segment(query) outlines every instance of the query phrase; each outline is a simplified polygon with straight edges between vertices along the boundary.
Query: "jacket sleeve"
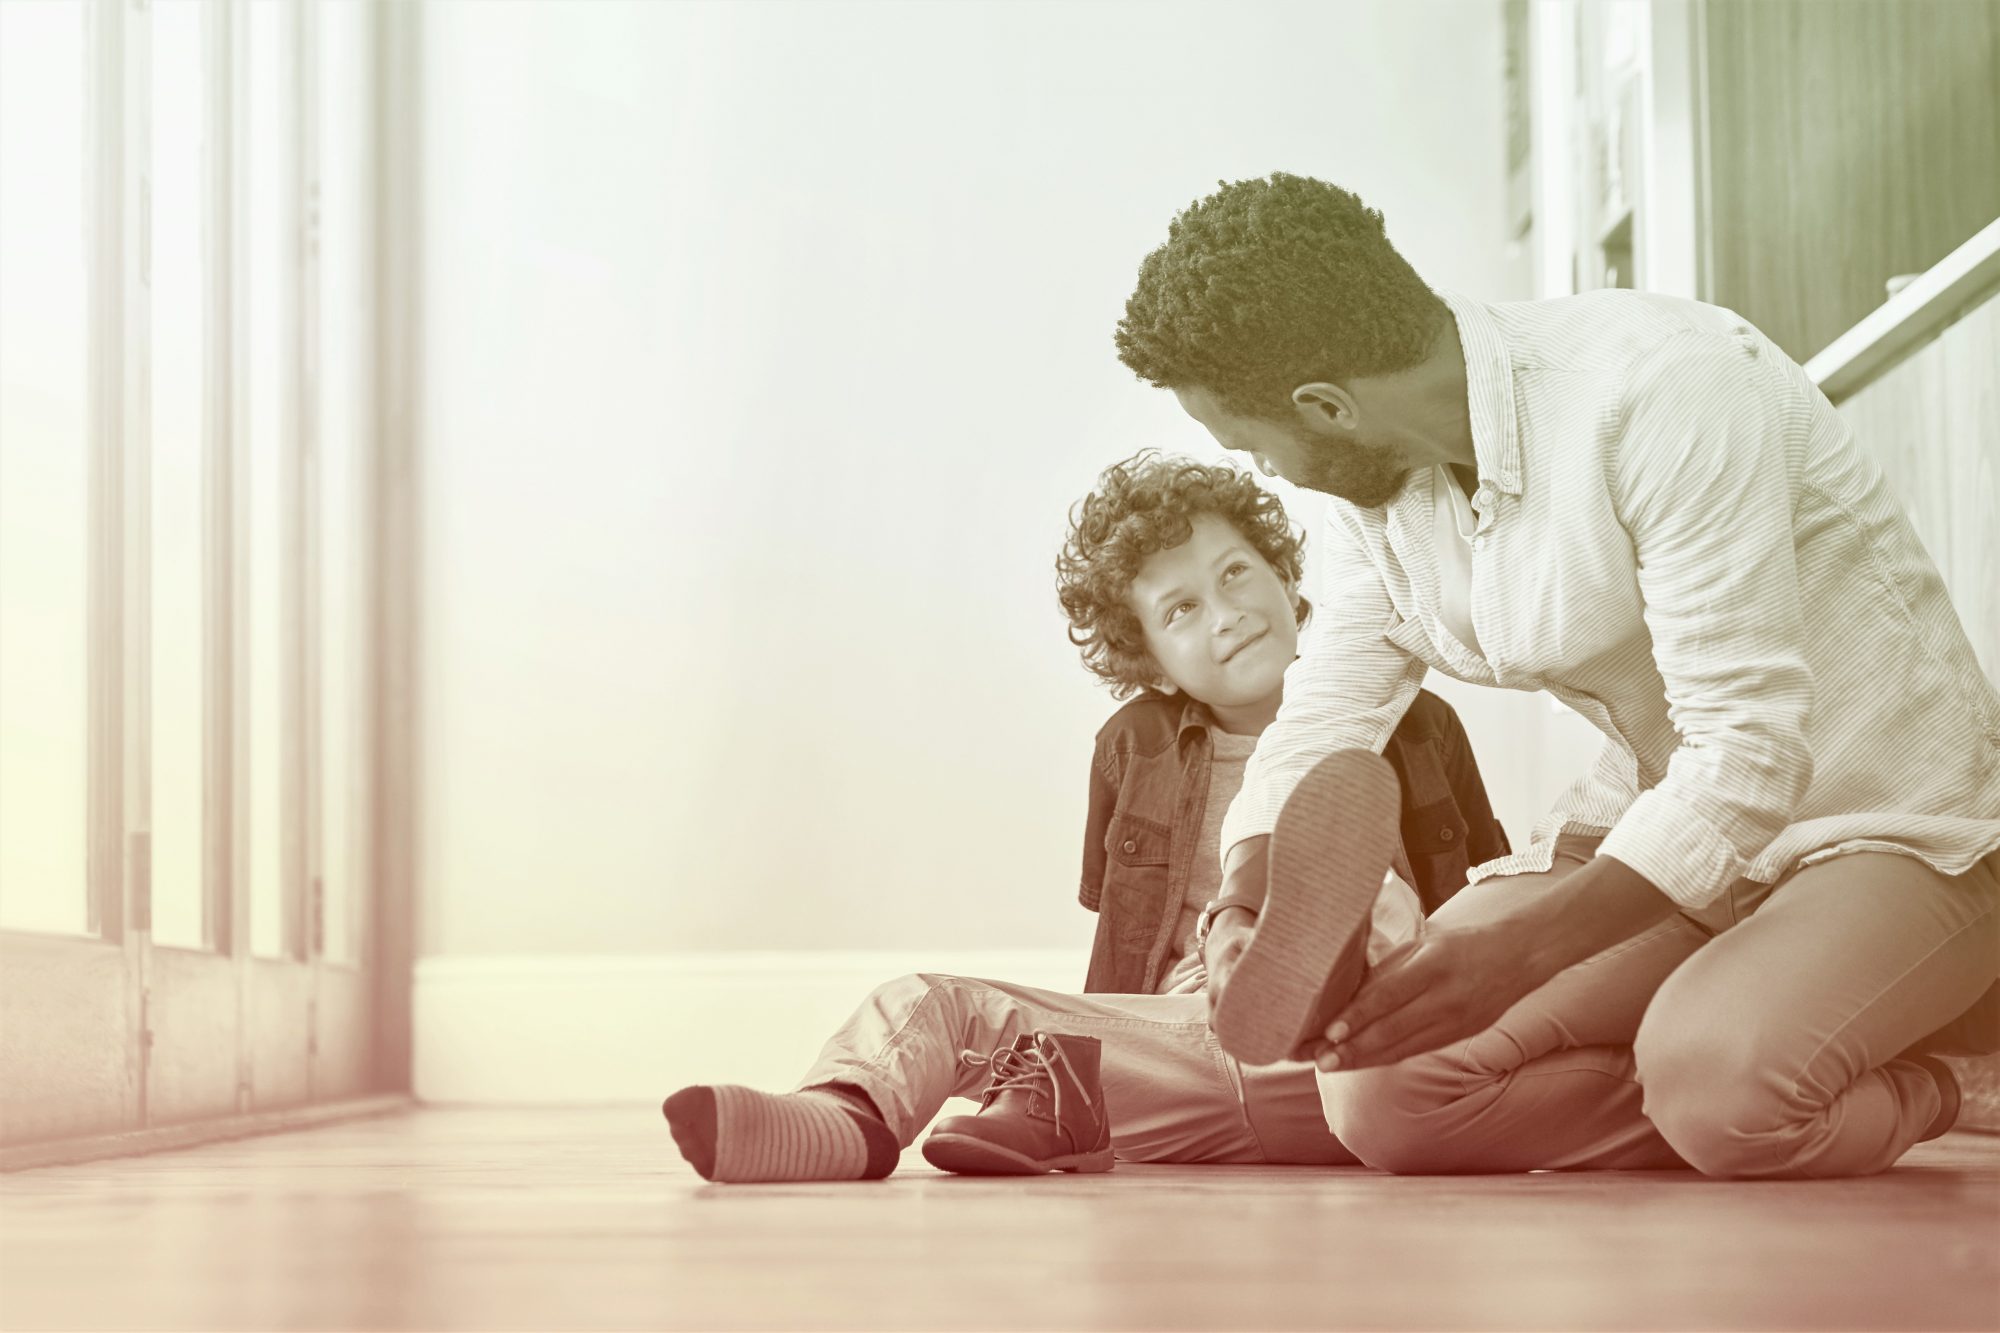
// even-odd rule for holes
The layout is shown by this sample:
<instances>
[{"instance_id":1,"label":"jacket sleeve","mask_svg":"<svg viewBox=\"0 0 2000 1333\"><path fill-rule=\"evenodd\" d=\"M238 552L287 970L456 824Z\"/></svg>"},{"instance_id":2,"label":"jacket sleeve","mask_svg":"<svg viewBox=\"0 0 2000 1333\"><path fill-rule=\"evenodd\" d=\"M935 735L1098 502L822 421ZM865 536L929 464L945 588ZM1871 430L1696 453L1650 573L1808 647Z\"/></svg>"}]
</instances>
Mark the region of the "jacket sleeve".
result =
<instances>
[{"instance_id":1,"label":"jacket sleeve","mask_svg":"<svg viewBox=\"0 0 2000 1333\"><path fill-rule=\"evenodd\" d=\"M1455 710L1447 710L1447 734L1442 753L1445 775L1455 802L1467 827L1466 853L1470 866L1508 856L1512 850L1504 828L1494 813L1471 743Z\"/></svg>"},{"instance_id":2,"label":"jacket sleeve","mask_svg":"<svg viewBox=\"0 0 2000 1333\"><path fill-rule=\"evenodd\" d=\"M1117 789L1105 771L1104 756L1101 748L1093 753L1090 773L1088 803L1078 901L1094 913L1100 906L1106 857L1105 842L1107 831L1115 810Z\"/></svg>"}]
</instances>

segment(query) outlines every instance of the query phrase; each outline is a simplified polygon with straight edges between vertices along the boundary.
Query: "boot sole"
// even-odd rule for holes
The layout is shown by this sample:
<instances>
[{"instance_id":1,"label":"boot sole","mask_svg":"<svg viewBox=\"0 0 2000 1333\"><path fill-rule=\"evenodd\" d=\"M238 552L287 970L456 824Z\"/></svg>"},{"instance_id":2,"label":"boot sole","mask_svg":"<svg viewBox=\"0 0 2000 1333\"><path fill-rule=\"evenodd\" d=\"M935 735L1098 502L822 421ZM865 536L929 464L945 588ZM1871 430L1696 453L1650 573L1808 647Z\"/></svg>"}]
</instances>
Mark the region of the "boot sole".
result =
<instances>
[{"instance_id":1,"label":"boot sole","mask_svg":"<svg viewBox=\"0 0 2000 1333\"><path fill-rule=\"evenodd\" d=\"M938 1133L930 1136L922 1145L922 1156L935 1167L958 1174L977 1175L1037 1175L1052 1172L1091 1173L1110 1171L1114 1167L1113 1149L1038 1159L994 1143L967 1135Z\"/></svg>"},{"instance_id":2,"label":"boot sole","mask_svg":"<svg viewBox=\"0 0 2000 1333\"><path fill-rule=\"evenodd\" d=\"M1293 1058L1304 1040L1321 1033L1352 997L1365 971L1368 922L1399 838L1400 787L1393 768L1377 754L1346 749L1328 756L1307 773L1282 808L1271 837L1267 893L1255 930L1213 1012L1211 1025L1223 1050L1246 1065L1269 1065Z\"/></svg>"}]
</instances>

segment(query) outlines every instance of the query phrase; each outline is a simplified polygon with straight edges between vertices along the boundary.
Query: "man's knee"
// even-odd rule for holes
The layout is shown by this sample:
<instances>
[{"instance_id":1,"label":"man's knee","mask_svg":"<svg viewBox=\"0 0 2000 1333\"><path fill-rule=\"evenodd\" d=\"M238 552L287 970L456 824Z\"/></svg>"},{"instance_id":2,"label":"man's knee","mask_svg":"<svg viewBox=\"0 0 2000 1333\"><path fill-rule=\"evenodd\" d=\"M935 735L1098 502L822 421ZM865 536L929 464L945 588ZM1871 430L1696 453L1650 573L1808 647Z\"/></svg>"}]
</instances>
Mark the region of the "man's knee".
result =
<instances>
[{"instance_id":1,"label":"man's knee","mask_svg":"<svg viewBox=\"0 0 2000 1333\"><path fill-rule=\"evenodd\" d=\"M1644 1091L1643 1110L1670 1146L1694 1168L1710 1176L1734 1178L1790 1174L1791 1148L1810 1126L1814 1110L1803 1103L1796 1081L1781 1074L1786 1063L1774 1025L1745 1015L1703 1014L1700 1004L1684 1008L1655 999L1634 1042L1635 1073Z\"/></svg>"},{"instance_id":2,"label":"man's knee","mask_svg":"<svg viewBox=\"0 0 2000 1333\"><path fill-rule=\"evenodd\" d=\"M1399 1174L1437 1174L1479 1169L1467 1159L1473 1142L1461 1092L1463 1079L1436 1057L1419 1057L1396 1065L1320 1076L1321 1097L1329 1127L1343 1145L1368 1167Z\"/></svg>"}]
</instances>

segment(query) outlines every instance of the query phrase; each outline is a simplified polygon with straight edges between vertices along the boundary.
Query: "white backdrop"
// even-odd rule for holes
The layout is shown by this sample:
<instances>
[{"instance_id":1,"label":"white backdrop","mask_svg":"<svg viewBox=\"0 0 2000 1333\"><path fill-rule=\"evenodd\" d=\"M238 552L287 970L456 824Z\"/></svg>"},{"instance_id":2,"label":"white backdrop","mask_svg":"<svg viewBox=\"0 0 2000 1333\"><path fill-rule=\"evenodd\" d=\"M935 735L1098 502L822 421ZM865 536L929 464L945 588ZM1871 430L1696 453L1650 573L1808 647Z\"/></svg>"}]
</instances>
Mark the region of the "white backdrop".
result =
<instances>
[{"instance_id":1,"label":"white backdrop","mask_svg":"<svg viewBox=\"0 0 2000 1333\"><path fill-rule=\"evenodd\" d=\"M443 0L428 7L424 61L426 645L422 951L431 957L729 950L1081 949L1091 924L1073 902L1089 741L1113 703L1079 668L1050 589L1066 509L1104 464L1144 446L1216 453L1167 395L1139 384L1115 359L1109 338L1137 264L1179 208L1223 179L1287 169L1341 181L1383 210L1398 246L1434 283L1501 300L1530 294L1528 262L1504 237L1498 0L1356 4L508 4ZM1465 709L1503 815L1518 835L1593 749L1581 723L1532 698L1486 696Z\"/></svg>"}]
</instances>

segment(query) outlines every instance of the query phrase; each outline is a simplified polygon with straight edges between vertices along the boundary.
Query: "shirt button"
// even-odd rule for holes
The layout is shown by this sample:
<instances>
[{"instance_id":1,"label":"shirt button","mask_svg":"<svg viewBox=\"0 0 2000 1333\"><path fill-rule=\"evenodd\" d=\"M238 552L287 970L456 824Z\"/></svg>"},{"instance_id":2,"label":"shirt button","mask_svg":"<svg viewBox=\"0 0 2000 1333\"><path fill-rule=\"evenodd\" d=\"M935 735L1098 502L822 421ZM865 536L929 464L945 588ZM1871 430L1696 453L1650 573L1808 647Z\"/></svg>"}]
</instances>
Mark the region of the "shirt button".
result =
<instances>
[{"instance_id":1,"label":"shirt button","mask_svg":"<svg viewBox=\"0 0 2000 1333\"><path fill-rule=\"evenodd\" d=\"M1136 853L1137 847L1135 840L1126 840L1122 845L1122 850L1127 854Z\"/></svg>"},{"instance_id":2,"label":"shirt button","mask_svg":"<svg viewBox=\"0 0 2000 1333\"><path fill-rule=\"evenodd\" d=\"M1449 843L1454 840L1455 834L1451 828L1445 827L1440 830L1440 837L1442 842Z\"/></svg>"},{"instance_id":3,"label":"shirt button","mask_svg":"<svg viewBox=\"0 0 2000 1333\"><path fill-rule=\"evenodd\" d=\"M1493 495L1489 488L1482 486L1477 490L1472 498L1475 506L1483 510L1489 507L1493 501Z\"/></svg>"}]
</instances>

